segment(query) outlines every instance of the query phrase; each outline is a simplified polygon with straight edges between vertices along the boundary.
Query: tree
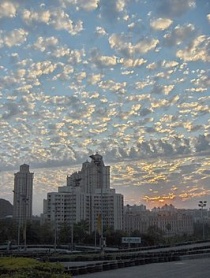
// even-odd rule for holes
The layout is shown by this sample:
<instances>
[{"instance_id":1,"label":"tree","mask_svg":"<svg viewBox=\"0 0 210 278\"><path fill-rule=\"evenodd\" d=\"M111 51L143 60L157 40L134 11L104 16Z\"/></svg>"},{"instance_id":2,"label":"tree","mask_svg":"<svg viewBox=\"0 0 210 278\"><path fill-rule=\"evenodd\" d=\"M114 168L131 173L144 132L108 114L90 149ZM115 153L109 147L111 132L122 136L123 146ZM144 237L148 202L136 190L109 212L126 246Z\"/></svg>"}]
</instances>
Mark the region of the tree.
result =
<instances>
[{"instance_id":1,"label":"tree","mask_svg":"<svg viewBox=\"0 0 210 278\"><path fill-rule=\"evenodd\" d=\"M9 241L17 242L17 224L13 219L7 218L9 219L4 219L0 220L0 243L5 243Z\"/></svg>"},{"instance_id":2,"label":"tree","mask_svg":"<svg viewBox=\"0 0 210 278\"><path fill-rule=\"evenodd\" d=\"M164 233L158 226L154 225L153 226L149 226L147 232L147 234L150 238L151 236L152 242L153 240L153 245L156 245L164 243L164 236L163 238Z\"/></svg>"},{"instance_id":3,"label":"tree","mask_svg":"<svg viewBox=\"0 0 210 278\"><path fill-rule=\"evenodd\" d=\"M36 244L40 243L40 232L41 228L40 223L39 221L31 221L27 223L26 233L27 237L27 243L30 244Z\"/></svg>"},{"instance_id":4,"label":"tree","mask_svg":"<svg viewBox=\"0 0 210 278\"><path fill-rule=\"evenodd\" d=\"M58 236L60 244L66 244L70 243L71 237L71 226L66 223L63 223L60 227L59 233Z\"/></svg>"},{"instance_id":5,"label":"tree","mask_svg":"<svg viewBox=\"0 0 210 278\"><path fill-rule=\"evenodd\" d=\"M109 246L120 246L122 243L122 237L125 237L126 235L126 233L124 231L120 230L115 230L112 228L111 228L106 231L105 231L104 235L106 238L106 244Z\"/></svg>"},{"instance_id":6,"label":"tree","mask_svg":"<svg viewBox=\"0 0 210 278\"><path fill-rule=\"evenodd\" d=\"M54 232L51 224L50 224L46 222L47 223L42 224L40 228L40 243L45 244L50 244L54 243Z\"/></svg>"},{"instance_id":7,"label":"tree","mask_svg":"<svg viewBox=\"0 0 210 278\"><path fill-rule=\"evenodd\" d=\"M74 241L80 243L84 243L85 239L89 232L89 226L88 221L84 220L81 220L81 221L75 224L74 225Z\"/></svg>"}]
</instances>

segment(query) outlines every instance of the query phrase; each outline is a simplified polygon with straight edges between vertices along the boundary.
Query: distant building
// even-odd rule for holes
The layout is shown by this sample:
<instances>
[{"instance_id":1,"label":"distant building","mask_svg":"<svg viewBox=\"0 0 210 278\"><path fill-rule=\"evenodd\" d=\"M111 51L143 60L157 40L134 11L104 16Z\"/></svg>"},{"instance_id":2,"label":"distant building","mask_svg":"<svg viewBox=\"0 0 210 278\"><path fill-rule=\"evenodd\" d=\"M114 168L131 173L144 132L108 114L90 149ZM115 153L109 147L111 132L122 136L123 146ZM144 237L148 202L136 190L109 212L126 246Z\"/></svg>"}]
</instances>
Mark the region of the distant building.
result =
<instances>
[{"instance_id":1,"label":"distant building","mask_svg":"<svg viewBox=\"0 0 210 278\"><path fill-rule=\"evenodd\" d=\"M163 211L156 213L152 213L150 217L149 218L149 226L156 226L161 229L164 233L164 235L168 237L178 235L184 235L184 234L188 235L192 235L194 230L193 223L193 218L189 215L182 213L181 213L177 210L171 211L165 210L167 211Z\"/></svg>"},{"instance_id":2,"label":"distant building","mask_svg":"<svg viewBox=\"0 0 210 278\"><path fill-rule=\"evenodd\" d=\"M32 216L32 209L33 189L33 178L34 174L29 171L29 165L25 164L24 164L20 166L20 171L14 174L14 188L13 215L14 219L20 221L19 223L23 224L25 220L30 220Z\"/></svg>"},{"instance_id":3,"label":"distant building","mask_svg":"<svg viewBox=\"0 0 210 278\"><path fill-rule=\"evenodd\" d=\"M149 227L155 226L162 230L166 236L170 236L187 234L189 235L193 234L193 217L187 214L180 211L171 205L169 206L165 205L164 207L160 208L155 208L151 211L147 210L143 210L141 205L138 210L136 206L129 206L129 205L125 207L124 220L124 231L130 233L136 230L143 234L147 233Z\"/></svg>"},{"instance_id":4,"label":"distant building","mask_svg":"<svg viewBox=\"0 0 210 278\"><path fill-rule=\"evenodd\" d=\"M148 228L149 226L149 222L148 220L151 213L150 211L146 209L146 206L142 205L137 206L137 205L128 205L124 207L124 221L123 230L128 233L129 236L133 231L138 231L143 234L147 233Z\"/></svg>"},{"instance_id":5,"label":"distant building","mask_svg":"<svg viewBox=\"0 0 210 278\"><path fill-rule=\"evenodd\" d=\"M52 192L47 194L47 200L44 200L44 209L42 219L44 216L45 221L53 223L58 229L60 224L65 223L72 225L72 223L77 223L85 219L89 225L89 232L100 230L101 226L100 221L103 223L103 227L117 229L122 229L123 225L123 195L116 193L115 190L110 188L110 167L104 165L103 158L100 154L90 155L91 161L83 162L81 171L73 173L73 174L67 177L67 185L58 188L58 192Z\"/></svg>"}]
</instances>

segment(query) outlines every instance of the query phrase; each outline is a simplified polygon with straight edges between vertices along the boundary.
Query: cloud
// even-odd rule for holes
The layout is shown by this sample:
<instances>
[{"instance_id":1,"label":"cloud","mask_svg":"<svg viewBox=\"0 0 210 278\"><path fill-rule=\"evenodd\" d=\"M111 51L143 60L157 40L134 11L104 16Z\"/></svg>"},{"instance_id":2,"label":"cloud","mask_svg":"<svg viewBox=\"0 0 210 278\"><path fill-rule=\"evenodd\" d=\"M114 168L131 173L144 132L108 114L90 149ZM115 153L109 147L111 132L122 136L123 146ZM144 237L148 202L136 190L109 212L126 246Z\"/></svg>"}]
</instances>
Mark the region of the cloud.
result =
<instances>
[{"instance_id":1,"label":"cloud","mask_svg":"<svg viewBox=\"0 0 210 278\"><path fill-rule=\"evenodd\" d=\"M184 41L189 40L195 33L195 28L193 24L190 24L182 26L179 25L174 28L173 31L164 35L164 44L169 47L173 46L177 46L184 43Z\"/></svg>"},{"instance_id":2,"label":"cloud","mask_svg":"<svg viewBox=\"0 0 210 278\"><path fill-rule=\"evenodd\" d=\"M58 38L54 37L42 38L44 37L38 37L35 43L34 44L34 48L40 50L42 52L47 51L45 50L49 51L51 49L55 48L58 44Z\"/></svg>"},{"instance_id":3,"label":"cloud","mask_svg":"<svg viewBox=\"0 0 210 278\"><path fill-rule=\"evenodd\" d=\"M180 64L176 61L168 61L164 60L162 63L162 66L167 68L171 68L172 66L172 68L177 66Z\"/></svg>"},{"instance_id":4,"label":"cloud","mask_svg":"<svg viewBox=\"0 0 210 278\"><path fill-rule=\"evenodd\" d=\"M108 1L104 0L100 0L99 3L99 11L101 12L101 16L109 21L109 23L112 23L116 21L119 17L121 12L123 12L125 8L127 0L110 0Z\"/></svg>"},{"instance_id":5,"label":"cloud","mask_svg":"<svg viewBox=\"0 0 210 278\"><path fill-rule=\"evenodd\" d=\"M11 48L11 47L15 46L19 46L23 44L27 40L28 32L21 28L19 29L15 29L9 32L5 33L1 31L0 32L0 47L2 47L6 46Z\"/></svg>"},{"instance_id":6,"label":"cloud","mask_svg":"<svg viewBox=\"0 0 210 278\"><path fill-rule=\"evenodd\" d=\"M97 49L93 49L91 53L92 58L91 60L96 66L100 68L114 66L117 64L117 60L116 56L109 56L101 55L98 51Z\"/></svg>"},{"instance_id":7,"label":"cloud","mask_svg":"<svg viewBox=\"0 0 210 278\"><path fill-rule=\"evenodd\" d=\"M107 33L105 29L101 27L97 26L96 29L96 34L102 36L108 35L107 34Z\"/></svg>"},{"instance_id":8,"label":"cloud","mask_svg":"<svg viewBox=\"0 0 210 278\"><path fill-rule=\"evenodd\" d=\"M151 89L151 94L162 94L167 95L174 89L174 85L161 85L157 83L156 82L153 86L152 91Z\"/></svg>"},{"instance_id":9,"label":"cloud","mask_svg":"<svg viewBox=\"0 0 210 278\"><path fill-rule=\"evenodd\" d=\"M159 19L155 19L150 22L150 26L155 30L165 30L169 28L173 22L171 19L167 18L157 18Z\"/></svg>"},{"instance_id":10,"label":"cloud","mask_svg":"<svg viewBox=\"0 0 210 278\"><path fill-rule=\"evenodd\" d=\"M128 57L134 56L140 54L144 54L150 51L155 49L159 43L159 40L157 39L151 38L147 38L147 37L134 44L133 44L130 42L128 42L128 38L124 37L126 36L116 34L112 34L109 38L109 43L111 48L116 50L118 52Z\"/></svg>"},{"instance_id":11,"label":"cloud","mask_svg":"<svg viewBox=\"0 0 210 278\"><path fill-rule=\"evenodd\" d=\"M49 24L51 18L51 14L49 10L45 10L45 11L42 10L38 12L31 10L24 9L22 13L22 18L25 23L29 25L33 24L33 22L37 22L42 23Z\"/></svg>"},{"instance_id":12,"label":"cloud","mask_svg":"<svg viewBox=\"0 0 210 278\"><path fill-rule=\"evenodd\" d=\"M77 0L77 5L80 6L78 7L87 11L91 11L97 9L98 7L98 5L99 1L97 0Z\"/></svg>"},{"instance_id":13,"label":"cloud","mask_svg":"<svg viewBox=\"0 0 210 278\"><path fill-rule=\"evenodd\" d=\"M11 18L15 17L17 9L17 5L16 4L11 2L12 1L2 1L2 3L0 3L0 18L9 17Z\"/></svg>"},{"instance_id":14,"label":"cloud","mask_svg":"<svg viewBox=\"0 0 210 278\"><path fill-rule=\"evenodd\" d=\"M172 201L177 204L186 200L193 203L200 194L209 194L206 189L209 183L208 175L210 146L209 98L208 89L210 83L208 66L210 49L208 31L209 16L206 8L195 7L195 1L168 0L146 1L113 0L109 1L79 0L42 1L37 5L34 1L2 0L0 6L0 20L1 24L0 37L0 112L1 122L0 137L1 141L0 152L1 156L0 169L13 169L25 162L33 165L44 177L38 176L43 188L37 190L36 195L45 194L44 185L47 191L55 190L62 180L59 176L67 173L86 160L91 153L100 152L107 164L112 163L113 169L113 187L117 186L127 193L131 192L127 199L138 202L142 201L141 195L151 198L160 197L158 202L174 193L175 197ZM200 191L197 183L205 189ZM7 187L6 194L13 189ZM62 164L66 170L60 171ZM2 182L2 190L7 183ZM44 173L47 167L49 176ZM56 177L52 182L53 171Z\"/></svg>"},{"instance_id":15,"label":"cloud","mask_svg":"<svg viewBox=\"0 0 210 278\"><path fill-rule=\"evenodd\" d=\"M89 12L90 11L97 9L99 0L59 0L60 5L64 8L68 8L69 6L71 7L75 6L76 11L77 10L81 9Z\"/></svg>"},{"instance_id":16,"label":"cloud","mask_svg":"<svg viewBox=\"0 0 210 278\"><path fill-rule=\"evenodd\" d=\"M71 34L72 35L76 35L82 31L83 31L83 22L80 20L78 20L75 24L69 17L69 15L62 10L60 9L59 9L51 12L51 19L50 24L57 30L64 30Z\"/></svg>"},{"instance_id":17,"label":"cloud","mask_svg":"<svg viewBox=\"0 0 210 278\"><path fill-rule=\"evenodd\" d=\"M183 1L177 0L159 0L158 3L159 3L158 12L160 14L163 16L169 17L179 17L191 9L195 8L196 4L195 0L187 0Z\"/></svg>"},{"instance_id":18,"label":"cloud","mask_svg":"<svg viewBox=\"0 0 210 278\"><path fill-rule=\"evenodd\" d=\"M125 68L130 68L137 67L141 66L147 62L146 60L141 58L142 59L120 59L120 61L118 62L122 63Z\"/></svg>"},{"instance_id":19,"label":"cloud","mask_svg":"<svg viewBox=\"0 0 210 278\"><path fill-rule=\"evenodd\" d=\"M194 39L191 44L189 44L187 48L181 49L176 52L176 56L184 61L198 61L209 62L210 60L210 55L209 51L210 47L210 38L205 36L206 35L201 35Z\"/></svg>"},{"instance_id":20,"label":"cloud","mask_svg":"<svg viewBox=\"0 0 210 278\"><path fill-rule=\"evenodd\" d=\"M56 30L64 30L71 34L71 35L75 35L79 33L83 30L83 24L81 20L79 20L75 23L70 19L68 14L64 12L65 11L59 8L59 9L33 11L33 10L28 11L30 10L25 9L22 14L22 18L26 24L31 25L32 27L33 22L38 23L42 23L44 24L53 26Z\"/></svg>"}]
</instances>

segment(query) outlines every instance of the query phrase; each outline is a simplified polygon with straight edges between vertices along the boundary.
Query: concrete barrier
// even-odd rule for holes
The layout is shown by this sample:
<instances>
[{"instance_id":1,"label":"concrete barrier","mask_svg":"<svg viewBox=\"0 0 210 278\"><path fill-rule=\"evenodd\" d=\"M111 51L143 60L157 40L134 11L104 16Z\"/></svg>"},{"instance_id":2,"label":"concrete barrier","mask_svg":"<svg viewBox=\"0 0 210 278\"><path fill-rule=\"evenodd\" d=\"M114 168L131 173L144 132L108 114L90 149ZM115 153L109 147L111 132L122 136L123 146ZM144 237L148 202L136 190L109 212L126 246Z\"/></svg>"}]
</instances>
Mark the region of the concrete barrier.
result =
<instances>
[{"instance_id":1,"label":"concrete barrier","mask_svg":"<svg viewBox=\"0 0 210 278\"><path fill-rule=\"evenodd\" d=\"M96 269L95 264L89 264L91 265L87 265L87 272L90 273L96 272Z\"/></svg>"},{"instance_id":2,"label":"concrete barrier","mask_svg":"<svg viewBox=\"0 0 210 278\"><path fill-rule=\"evenodd\" d=\"M72 268L68 268L67 273L70 273L72 275L78 275L79 274L79 270L78 267L70 267Z\"/></svg>"},{"instance_id":3,"label":"concrete barrier","mask_svg":"<svg viewBox=\"0 0 210 278\"><path fill-rule=\"evenodd\" d=\"M79 273L77 274L87 274L88 273L87 268L87 266L80 266L79 268L78 266L78 271Z\"/></svg>"},{"instance_id":4,"label":"concrete barrier","mask_svg":"<svg viewBox=\"0 0 210 278\"><path fill-rule=\"evenodd\" d=\"M117 269L118 268L118 264L117 261L115 262L110 262L110 269Z\"/></svg>"},{"instance_id":5,"label":"concrete barrier","mask_svg":"<svg viewBox=\"0 0 210 278\"><path fill-rule=\"evenodd\" d=\"M118 268L122 268L125 267L124 262L125 261L120 261L122 260L118 261Z\"/></svg>"},{"instance_id":6,"label":"concrete barrier","mask_svg":"<svg viewBox=\"0 0 210 278\"><path fill-rule=\"evenodd\" d=\"M101 263L97 263L96 262L95 267L96 272L100 272L103 271L103 264Z\"/></svg>"},{"instance_id":7,"label":"concrete barrier","mask_svg":"<svg viewBox=\"0 0 210 278\"><path fill-rule=\"evenodd\" d=\"M110 270L110 262L104 262L103 265L103 270L106 270L104 271L109 270Z\"/></svg>"}]
</instances>

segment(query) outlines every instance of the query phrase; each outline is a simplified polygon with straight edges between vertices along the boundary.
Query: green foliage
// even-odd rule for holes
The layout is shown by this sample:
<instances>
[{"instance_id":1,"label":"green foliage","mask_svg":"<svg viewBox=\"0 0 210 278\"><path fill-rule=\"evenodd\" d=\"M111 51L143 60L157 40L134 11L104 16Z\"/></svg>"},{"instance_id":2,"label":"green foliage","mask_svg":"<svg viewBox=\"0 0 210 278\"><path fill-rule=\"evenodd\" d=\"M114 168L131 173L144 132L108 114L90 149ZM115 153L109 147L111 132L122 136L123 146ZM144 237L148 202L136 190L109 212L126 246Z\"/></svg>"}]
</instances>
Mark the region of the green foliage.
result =
<instances>
[{"instance_id":1,"label":"green foliage","mask_svg":"<svg viewBox=\"0 0 210 278\"><path fill-rule=\"evenodd\" d=\"M120 246L122 242L122 237L126 236L126 233L120 230L113 231L115 230L113 229L107 229L104 234L104 235L106 238L106 244L109 246Z\"/></svg>"},{"instance_id":2,"label":"green foliage","mask_svg":"<svg viewBox=\"0 0 210 278\"><path fill-rule=\"evenodd\" d=\"M66 224L67 223L63 223L60 227L60 230L58 236L60 245L61 244L68 244L71 240L71 226Z\"/></svg>"},{"instance_id":3,"label":"green foliage","mask_svg":"<svg viewBox=\"0 0 210 278\"><path fill-rule=\"evenodd\" d=\"M154 225L148 228L147 235L151 240L152 242L153 240L153 245L163 244L165 240L164 237L164 233L158 226Z\"/></svg>"},{"instance_id":4,"label":"green foliage","mask_svg":"<svg viewBox=\"0 0 210 278\"><path fill-rule=\"evenodd\" d=\"M51 225L48 223L44 223L44 224L40 226L39 243L44 244L52 244L54 241L54 232Z\"/></svg>"},{"instance_id":5,"label":"green foliage","mask_svg":"<svg viewBox=\"0 0 210 278\"><path fill-rule=\"evenodd\" d=\"M75 224L74 227L74 241L78 243L84 243L87 235L88 235L89 229L89 225L87 221L85 220L81 220L81 221Z\"/></svg>"},{"instance_id":6,"label":"green foliage","mask_svg":"<svg viewBox=\"0 0 210 278\"><path fill-rule=\"evenodd\" d=\"M0 244L2 244L8 241L14 241L17 237L17 223L11 219L3 219L1 220L0 221Z\"/></svg>"},{"instance_id":7,"label":"green foliage","mask_svg":"<svg viewBox=\"0 0 210 278\"><path fill-rule=\"evenodd\" d=\"M9 257L4 257L0 259L0 276L5 278L9 277L22 278L30 277L31 278L51 278L72 277L70 276L64 275L63 271L64 269L62 265L58 263L48 263L38 262L37 260L30 258L22 258L20 257L16 258L12 257L8 258Z\"/></svg>"}]
</instances>

